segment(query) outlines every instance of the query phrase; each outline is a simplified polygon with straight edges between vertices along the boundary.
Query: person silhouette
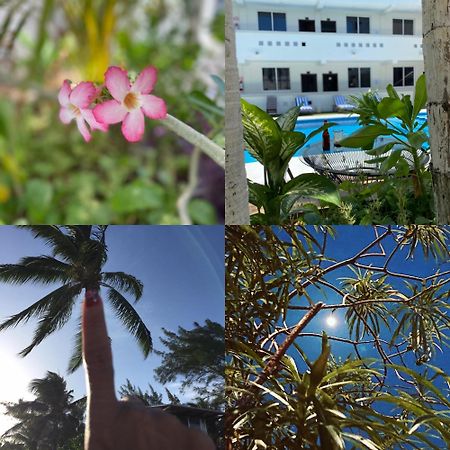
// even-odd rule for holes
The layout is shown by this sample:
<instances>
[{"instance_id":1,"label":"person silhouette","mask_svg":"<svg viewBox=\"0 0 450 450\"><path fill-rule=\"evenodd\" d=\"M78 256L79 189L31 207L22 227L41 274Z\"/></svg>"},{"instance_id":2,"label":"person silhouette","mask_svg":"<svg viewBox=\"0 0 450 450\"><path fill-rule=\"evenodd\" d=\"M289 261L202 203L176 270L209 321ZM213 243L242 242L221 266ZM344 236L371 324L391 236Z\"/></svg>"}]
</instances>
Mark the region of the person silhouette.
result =
<instances>
[{"instance_id":1,"label":"person silhouette","mask_svg":"<svg viewBox=\"0 0 450 450\"><path fill-rule=\"evenodd\" d=\"M210 438L201 431L187 428L176 417L161 411L148 408L138 402L128 401L120 401L116 398L114 384L114 373L111 346L107 331L103 305L100 295L97 290L87 290L83 304L82 337L83 356L87 379L88 394L86 427L85 436L85 450L215 450L215 446Z\"/></svg>"}]
</instances>

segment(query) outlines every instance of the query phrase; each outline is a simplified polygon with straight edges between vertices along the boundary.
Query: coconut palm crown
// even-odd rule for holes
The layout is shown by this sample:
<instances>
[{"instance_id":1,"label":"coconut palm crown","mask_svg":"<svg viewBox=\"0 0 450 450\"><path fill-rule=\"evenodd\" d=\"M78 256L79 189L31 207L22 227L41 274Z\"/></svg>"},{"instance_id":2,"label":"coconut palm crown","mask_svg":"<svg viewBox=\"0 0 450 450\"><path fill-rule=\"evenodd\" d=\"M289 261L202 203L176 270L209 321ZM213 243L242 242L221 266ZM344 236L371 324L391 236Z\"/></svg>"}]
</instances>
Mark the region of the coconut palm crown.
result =
<instances>
[{"instance_id":1,"label":"coconut palm crown","mask_svg":"<svg viewBox=\"0 0 450 450\"><path fill-rule=\"evenodd\" d=\"M42 239L52 249L52 257L47 255L24 257L16 264L0 264L0 281L16 284L37 283L48 285L57 283L62 285L22 311L10 317L0 324L0 331L25 323L32 318L38 318L38 324L31 344L20 352L20 356L26 356L49 335L60 328L69 320L75 304L83 290L106 288L107 294L103 296L109 303L122 323L135 338L146 357L152 349L152 341L150 332L133 307L123 295L130 295L136 302L142 297L143 283L133 276L123 272L103 272L102 269L107 260L107 249L105 238L107 226L40 226L26 226L36 238ZM82 364L81 343L81 321L80 319L75 340L75 347L69 365L69 373L74 371Z\"/></svg>"}]
</instances>

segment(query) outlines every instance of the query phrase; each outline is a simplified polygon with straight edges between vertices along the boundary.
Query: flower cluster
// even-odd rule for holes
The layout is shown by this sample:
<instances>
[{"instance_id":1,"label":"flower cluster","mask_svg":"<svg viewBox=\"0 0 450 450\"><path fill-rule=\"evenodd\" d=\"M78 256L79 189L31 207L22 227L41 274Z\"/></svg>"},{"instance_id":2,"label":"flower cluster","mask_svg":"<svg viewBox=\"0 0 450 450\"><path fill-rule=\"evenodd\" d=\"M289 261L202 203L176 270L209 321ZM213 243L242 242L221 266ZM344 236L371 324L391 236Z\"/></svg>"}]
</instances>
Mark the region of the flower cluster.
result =
<instances>
[{"instance_id":1,"label":"flower cluster","mask_svg":"<svg viewBox=\"0 0 450 450\"><path fill-rule=\"evenodd\" d=\"M95 104L102 91L102 87L98 88L91 82L82 82L72 89L69 80L64 81L59 93L58 98L61 107L59 115L61 121L66 124L75 119L79 130L86 142L90 142L92 130L107 131L109 125L122 122L122 133L129 142L136 142L142 139L144 132L144 115L152 119L164 119L167 114L166 104L163 99L150 94L157 80L157 70L153 67L147 67L139 74L132 85L126 71L118 67L112 66L105 72L105 85L112 99Z\"/></svg>"}]
</instances>

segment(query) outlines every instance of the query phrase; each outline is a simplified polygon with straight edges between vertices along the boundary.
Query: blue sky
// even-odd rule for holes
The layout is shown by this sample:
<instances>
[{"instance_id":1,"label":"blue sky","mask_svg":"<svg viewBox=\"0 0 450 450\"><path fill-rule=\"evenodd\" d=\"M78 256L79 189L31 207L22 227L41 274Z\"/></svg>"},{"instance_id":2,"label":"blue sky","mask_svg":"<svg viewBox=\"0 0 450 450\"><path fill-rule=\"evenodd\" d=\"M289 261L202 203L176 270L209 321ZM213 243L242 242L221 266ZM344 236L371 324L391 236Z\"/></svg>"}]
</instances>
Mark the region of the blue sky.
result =
<instances>
[{"instance_id":1,"label":"blue sky","mask_svg":"<svg viewBox=\"0 0 450 450\"><path fill-rule=\"evenodd\" d=\"M174 331L180 326L191 329L194 321L203 323L206 318L224 324L224 234L222 226L110 226L107 231L108 261L104 267L104 271L123 271L134 275L144 283L144 295L135 308L151 331L155 349L164 349L160 343L161 327ZM64 327L45 340L24 359L16 355L30 343L36 321L0 333L0 359L2 363L2 382L0 388L0 401L16 401L19 397L30 398L27 387L32 378L43 377L47 370L57 372L65 377L76 398L85 395L84 369L79 369L74 375L67 375L66 370L71 353L76 324L82 298L71 319ZM153 378L153 371L159 364L160 358L153 353L145 360L133 338L116 319L113 312L107 308L107 323L112 345L115 368L115 380L117 388L129 378L133 384L145 388L149 382L158 390L164 390ZM15 263L23 256L49 254L48 249L39 239L34 239L29 231L3 225L0 229L0 263ZM19 286L0 283L0 321L20 311L49 292L53 287L30 284ZM11 424L0 415L0 434ZM179 382L166 385L173 392L178 394ZM182 400L188 400L192 394L179 395Z\"/></svg>"}]
</instances>

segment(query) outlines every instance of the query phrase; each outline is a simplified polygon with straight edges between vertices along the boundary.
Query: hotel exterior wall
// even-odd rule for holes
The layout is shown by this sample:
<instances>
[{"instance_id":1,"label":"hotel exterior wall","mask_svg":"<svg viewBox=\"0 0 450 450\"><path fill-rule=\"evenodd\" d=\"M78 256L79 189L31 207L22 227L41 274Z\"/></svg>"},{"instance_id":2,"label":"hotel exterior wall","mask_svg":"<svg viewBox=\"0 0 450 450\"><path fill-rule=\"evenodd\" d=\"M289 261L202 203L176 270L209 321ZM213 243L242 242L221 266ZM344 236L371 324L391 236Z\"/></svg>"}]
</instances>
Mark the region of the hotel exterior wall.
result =
<instances>
[{"instance_id":1,"label":"hotel exterior wall","mask_svg":"<svg viewBox=\"0 0 450 450\"><path fill-rule=\"evenodd\" d=\"M401 11L377 12L361 8L356 8L357 0L353 9L332 9L331 8L321 9L299 6L292 7L280 5L254 4L250 4L240 5L235 3L233 7L233 14L235 17L235 22L240 30L249 30L258 31L258 11L285 13L286 17L287 32L298 32L298 20L308 18L316 21L316 33L320 31L320 21L329 19L336 21L337 29L337 33L346 33L346 16L353 16L370 17L370 34L375 34L392 35L392 23L393 19L408 19L414 21L414 36L421 36L422 32L421 13L412 11ZM332 33L327 33L327 35L332 35Z\"/></svg>"},{"instance_id":2,"label":"hotel exterior wall","mask_svg":"<svg viewBox=\"0 0 450 450\"><path fill-rule=\"evenodd\" d=\"M422 44L422 37L416 36L333 33L326 33L249 31L236 30L237 61L241 64L250 61L281 61L285 62L294 61L390 61L394 63L406 60L420 61L423 59Z\"/></svg>"},{"instance_id":3,"label":"hotel exterior wall","mask_svg":"<svg viewBox=\"0 0 450 450\"><path fill-rule=\"evenodd\" d=\"M306 95L318 112L328 112L333 110L335 95L357 95L368 90L367 88L348 88L348 67L371 67L371 90L377 90L382 95L386 95L386 86L393 83L393 65L389 63L369 62L341 62L322 64L315 62L291 62L287 65L282 63L262 62L257 61L241 65L239 69L243 82L244 89L241 93L243 98L265 109L267 96L272 95L276 96L278 101L278 112L284 112L295 105L295 97L299 95ZM262 67L290 67L291 90L284 90L264 91L262 83ZM308 72L317 75L318 92L301 92L300 74ZM323 92L322 75L330 71L338 74L338 92ZM423 61L403 61L395 67L414 67L414 76L415 80L423 73ZM412 94L415 87L395 87L402 94Z\"/></svg>"}]
</instances>

